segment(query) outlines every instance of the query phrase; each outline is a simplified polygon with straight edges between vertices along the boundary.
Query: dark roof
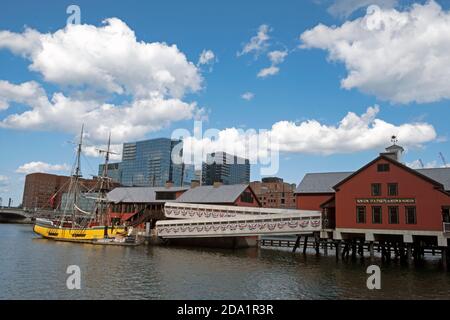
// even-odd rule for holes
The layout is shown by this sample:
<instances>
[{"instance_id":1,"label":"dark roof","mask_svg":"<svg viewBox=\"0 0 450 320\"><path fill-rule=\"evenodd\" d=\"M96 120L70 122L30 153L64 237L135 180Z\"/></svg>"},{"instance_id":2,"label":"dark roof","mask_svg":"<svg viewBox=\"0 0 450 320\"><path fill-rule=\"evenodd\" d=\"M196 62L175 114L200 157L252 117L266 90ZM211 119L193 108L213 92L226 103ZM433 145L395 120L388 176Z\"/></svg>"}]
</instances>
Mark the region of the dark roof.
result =
<instances>
[{"instance_id":1,"label":"dark roof","mask_svg":"<svg viewBox=\"0 0 450 320\"><path fill-rule=\"evenodd\" d=\"M248 184L237 184L235 185L223 185L215 187L213 186L200 186L190 189L181 195L175 202L194 203L234 203L238 197L242 194L248 186Z\"/></svg>"},{"instance_id":2,"label":"dark roof","mask_svg":"<svg viewBox=\"0 0 450 320\"><path fill-rule=\"evenodd\" d=\"M116 203L124 202L125 203L145 203L162 202L166 202L169 200L156 200L156 192L174 192L183 191L188 189L188 187L169 187L171 188L163 187L118 187L109 192L107 196L108 201Z\"/></svg>"},{"instance_id":3,"label":"dark roof","mask_svg":"<svg viewBox=\"0 0 450 320\"><path fill-rule=\"evenodd\" d=\"M306 174L296 189L295 193L334 193L335 191L332 187L352 174L354 172L331 172L329 173L310 173Z\"/></svg>"},{"instance_id":4,"label":"dark roof","mask_svg":"<svg viewBox=\"0 0 450 320\"><path fill-rule=\"evenodd\" d=\"M331 173L312 173L306 174L298 186L295 192L298 193L333 193L334 191L333 187L354 174L356 172L333 172ZM430 179L431 179L444 186L444 190L450 191L450 168L431 168L427 169L410 169ZM400 165L405 166L400 163Z\"/></svg>"},{"instance_id":5,"label":"dark roof","mask_svg":"<svg viewBox=\"0 0 450 320\"><path fill-rule=\"evenodd\" d=\"M395 150L399 150L404 151L404 148L398 145L394 144L386 148L386 151Z\"/></svg>"},{"instance_id":6,"label":"dark roof","mask_svg":"<svg viewBox=\"0 0 450 320\"><path fill-rule=\"evenodd\" d=\"M444 186L445 191L450 191L450 167L446 167L448 168L437 168L419 169L415 170L422 174L440 183Z\"/></svg>"}]
</instances>

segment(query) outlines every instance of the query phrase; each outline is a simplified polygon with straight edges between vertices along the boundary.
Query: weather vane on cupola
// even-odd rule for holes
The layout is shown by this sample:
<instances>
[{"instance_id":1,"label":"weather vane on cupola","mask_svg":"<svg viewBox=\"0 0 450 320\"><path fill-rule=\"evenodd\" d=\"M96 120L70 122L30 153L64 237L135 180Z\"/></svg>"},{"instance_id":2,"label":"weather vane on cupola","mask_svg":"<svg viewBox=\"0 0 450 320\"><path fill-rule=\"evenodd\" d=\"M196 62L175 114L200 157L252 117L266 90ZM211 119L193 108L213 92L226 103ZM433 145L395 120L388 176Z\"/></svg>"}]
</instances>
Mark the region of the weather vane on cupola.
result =
<instances>
[{"instance_id":1,"label":"weather vane on cupola","mask_svg":"<svg viewBox=\"0 0 450 320\"><path fill-rule=\"evenodd\" d=\"M398 141L397 136L393 135L391 137L391 141L395 146Z\"/></svg>"}]
</instances>

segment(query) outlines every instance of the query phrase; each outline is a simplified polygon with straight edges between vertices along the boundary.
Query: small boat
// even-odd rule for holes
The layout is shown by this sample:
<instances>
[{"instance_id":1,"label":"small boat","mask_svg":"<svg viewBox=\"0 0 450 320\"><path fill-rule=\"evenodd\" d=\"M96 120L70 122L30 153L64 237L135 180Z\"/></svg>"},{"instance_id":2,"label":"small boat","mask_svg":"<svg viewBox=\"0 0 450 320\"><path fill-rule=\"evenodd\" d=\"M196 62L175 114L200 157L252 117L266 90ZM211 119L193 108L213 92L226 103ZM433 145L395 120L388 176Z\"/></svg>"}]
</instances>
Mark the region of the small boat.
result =
<instances>
[{"instance_id":1,"label":"small boat","mask_svg":"<svg viewBox=\"0 0 450 320\"><path fill-rule=\"evenodd\" d=\"M99 179L99 187L98 189L99 197L95 199L95 208L90 212L84 211L79 207L78 202L81 198L80 185L81 172L80 165L80 158L82 149L83 135L83 129L82 127L80 139L78 146L75 164L70 181L69 189L70 203L64 207L62 216L57 219L50 219L36 218L34 224L33 231L44 238L53 240L86 243L105 244L114 242L119 243L123 239L128 237L127 227L120 225L114 225L110 223L107 211L107 202L106 195L109 190L109 185L110 179L107 174L110 151L110 136L107 150L98 150L106 154L105 159L105 163L102 175Z\"/></svg>"},{"instance_id":2,"label":"small boat","mask_svg":"<svg viewBox=\"0 0 450 320\"><path fill-rule=\"evenodd\" d=\"M144 242L142 241L137 241L135 237L129 236L124 237L120 236L117 236L113 238L108 238L100 239L93 241L92 244L101 245L122 246L136 246L140 245Z\"/></svg>"}]
</instances>

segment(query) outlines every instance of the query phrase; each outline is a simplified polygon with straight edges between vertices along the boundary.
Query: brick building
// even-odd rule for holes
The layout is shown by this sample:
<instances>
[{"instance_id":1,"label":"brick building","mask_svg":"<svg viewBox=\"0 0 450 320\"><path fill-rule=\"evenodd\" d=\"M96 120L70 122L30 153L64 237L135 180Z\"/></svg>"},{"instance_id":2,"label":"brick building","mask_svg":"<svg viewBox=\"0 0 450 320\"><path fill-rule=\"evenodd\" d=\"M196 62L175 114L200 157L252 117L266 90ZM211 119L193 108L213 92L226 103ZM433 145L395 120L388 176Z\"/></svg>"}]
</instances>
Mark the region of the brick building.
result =
<instances>
[{"instance_id":1,"label":"brick building","mask_svg":"<svg viewBox=\"0 0 450 320\"><path fill-rule=\"evenodd\" d=\"M293 184L285 183L282 178L273 177L268 178L263 178L262 181L255 181L250 183L251 187L261 203L262 207L271 208L289 208L296 209L296 199L294 193L297 185Z\"/></svg>"},{"instance_id":2,"label":"brick building","mask_svg":"<svg viewBox=\"0 0 450 320\"><path fill-rule=\"evenodd\" d=\"M23 208L28 210L37 209L53 210L58 208L61 203L63 193L68 192L70 181L70 177L44 173L33 173L26 175L23 196ZM95 187L97 183L96 179L89 180L85 179L81 179L82 191L87 191Z\"/></svg>"}]
</instances>

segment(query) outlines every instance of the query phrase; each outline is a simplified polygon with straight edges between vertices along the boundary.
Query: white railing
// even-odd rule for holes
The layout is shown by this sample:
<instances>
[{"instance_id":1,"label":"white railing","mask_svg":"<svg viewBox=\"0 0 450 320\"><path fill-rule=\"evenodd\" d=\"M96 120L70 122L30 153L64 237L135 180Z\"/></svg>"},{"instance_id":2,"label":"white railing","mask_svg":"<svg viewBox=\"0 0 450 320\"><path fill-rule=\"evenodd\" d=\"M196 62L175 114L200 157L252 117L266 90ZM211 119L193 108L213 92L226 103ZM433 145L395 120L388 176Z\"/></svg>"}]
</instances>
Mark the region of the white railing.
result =
<instances>
[{"instance_id":1,"label":"white railing","mask_svg":"<svg viewBox=\"0 0 450 320\"><path fill-rule=\"evenodd\" d=\"M311 214L315 216L320 213L317 211L286 209L265 208L253 207L242 207L234 206L212 205L199 204L181 203L166 203L164 207L164 213L166 217L178 219L188 219L203 218L212 219L229 217L230 218L238 217L261 216L285 215L289 214L289 215L293 214L299 216Z\"/></svg>"},{"instance_id":2,"label":"white railing","mask_svg":"<svg viewBox=\"0 0 450 320\"><path fill-rule=\"evenodd\" d=\"M443 231L446 233L450 233L450 223L448 223L444 222L443 225Z\"/></svg>"},{"instance_id":3,"label":"white railing","mask_svg":"<svg viewBox=\"0 0 450 320\"><path fill-rule=\"evenodd\" d=\"M272 235L309 233L321 230L321 220L320 216L310 217L300 217L295 217L250 219L240 218L228 219L224 218L211 220L212 219L192 220L162 221L157 222L156 228L158 236L165 238L192 237L212 237L256 235L272 234Z\"/></svg>"},{"instance_id":4,"label":"white railing","mask_svg":"<svg viewBox=\"0 0 450 320\"><path fill-rule=\"evenodd\" d=\"M156 225L156 231L158 235L163 238L204 237L245 236L249 235L280 234L294 234L309 233L321 230L321 211L263 208L255 207L245 207L214 205L179 203L166 203L164 209L164 214L169 220L158 221Z\"/></svg>"}]
</instances>

